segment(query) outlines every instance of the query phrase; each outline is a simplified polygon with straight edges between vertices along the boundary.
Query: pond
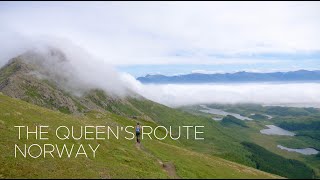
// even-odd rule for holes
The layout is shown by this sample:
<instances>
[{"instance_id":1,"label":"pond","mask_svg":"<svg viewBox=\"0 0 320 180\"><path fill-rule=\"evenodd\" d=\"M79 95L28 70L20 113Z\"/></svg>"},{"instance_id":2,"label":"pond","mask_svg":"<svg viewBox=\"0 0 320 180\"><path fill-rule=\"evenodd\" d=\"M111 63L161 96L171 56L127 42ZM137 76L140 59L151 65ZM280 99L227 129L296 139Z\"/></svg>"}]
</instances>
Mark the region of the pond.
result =
<instances>
[{"instance_id":1,"label":"pond","mask_svg":"<svg viewBox=\"0 0 320 180\"><path fill-rule=\"evenodd\" d=\"M202 112L218 115L225 116L230 115L236 117L237 119L244 120L254 120L248 117L242 116L240 114L228 112L218 109L210 108L205 105L200 105L200 106L205 109L203 110L199 110ZM214 120L223 120L220 118L214 118Z\"/></svg>"},{"instance_id":2,"label":"pond","mask_svg":"<svg viewBox=\"0 0 320 180\"><path fill-rule=\"evenodd\" d=\"M294 133L281 128L274 125L265 125L269 128L268 129L264 129L260 130L260 133L268 135L276 135L289 136L293 136L296 134Z\"/></svg>"},{"instance_id":3,"label":"pond","mask_svg":"<svg viewBox=\"0 0 320 180\"><path fill-rule=\"evenodd\" d=\"M288 148L281 145L277 145L277 147L283 150L286 150L290 152L295 152L305 155L314 155L319 153L320 152L315 149L311 148L298 149Z\"/></svg>"},{"instance_id":4,"label":"pond","mask_svg":"<svg viewBox=\"0 0 320 180\"><path fill-rule=\"evenodd\" d=\"M266 117L268 118L266 119L270 119L274 118L270 115L266 114L260 114L262 115ZM254 113L249 114L252 116L257 115Z\"/></svg>"}]
</instances>

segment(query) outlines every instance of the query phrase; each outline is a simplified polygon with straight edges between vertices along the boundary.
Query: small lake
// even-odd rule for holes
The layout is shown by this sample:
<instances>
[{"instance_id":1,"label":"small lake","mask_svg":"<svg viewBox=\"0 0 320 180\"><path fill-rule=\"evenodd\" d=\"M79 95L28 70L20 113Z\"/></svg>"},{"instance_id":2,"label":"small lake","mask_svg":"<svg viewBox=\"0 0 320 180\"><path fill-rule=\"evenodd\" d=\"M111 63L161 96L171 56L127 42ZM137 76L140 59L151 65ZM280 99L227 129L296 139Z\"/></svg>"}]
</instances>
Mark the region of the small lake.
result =
<instances>
[{"instance_id":1,"label":"small lake","mask_svg":"<svg viewBox=\"0 0 320 180\"><path fill-rule=\"evenodd\" d=\"M260 114L267 117L267 119L272 119L273 117L271 115L265 114ZM253 114L249 114L253 116L254 114L255 116L255 113L251 113Z\"/></svg>"},{"instance_id":2,"label":"small lake","mask_svg":"<svg viewBox=\"0 0 320 180\"><path fill-rule=\"evenodd\" d=\"M212 119L216 121L220 121L224 118L222 117L213 117Z\"/></svg>"},{"instance_id":3,"label":"small lake","mask_svg":"<svg viewBox=\"0 0 320 180\"><path fill-rule=\"evenodd\" d=\"M277 145L277 147L283 150L286 150L290 152L295 152L305 155L314 155L319 153L319 151L316 151L318 150L312 148L296 149L289 148L279 145Z\"/></svg>"},{"instance_id":4,"label":"small lake","mask_svg":"<svg viewBox=\"0 0 320 180\"><path fill-rule=\"evenodd\" d=\"M272 119L273 117L271 115L263 114L265 116L269 119Z\"/></svg>"},{"instance_id":5,"label":"small lake","mask_svg":"<svg viewBox=\"0 0 320 180\"><path fill-rule=\"evenodd\" d=\"M281 128L274 125L265 125L269 128L268 129L264 129L260 130L260 133L268 135L276 135L289 136L293 136L296 134L294 133Z\"/></svg>"},{"instance_id":6,"label":"small lake","mask_svg":"<svg viewBox=\"0 0 320 180\"><path fill-rule=\"evenodd\" d=\"M230 115L235 117L241 120L254 120L248 117L242 116L239 114L227 112L219 109L210 108L205 105L199 105L203 108L205 108L205 110L199 110L199 111L212 114L224 116ZM222 118L212 118L215 120L222 120Z\"/></svg>"}]
</instances>

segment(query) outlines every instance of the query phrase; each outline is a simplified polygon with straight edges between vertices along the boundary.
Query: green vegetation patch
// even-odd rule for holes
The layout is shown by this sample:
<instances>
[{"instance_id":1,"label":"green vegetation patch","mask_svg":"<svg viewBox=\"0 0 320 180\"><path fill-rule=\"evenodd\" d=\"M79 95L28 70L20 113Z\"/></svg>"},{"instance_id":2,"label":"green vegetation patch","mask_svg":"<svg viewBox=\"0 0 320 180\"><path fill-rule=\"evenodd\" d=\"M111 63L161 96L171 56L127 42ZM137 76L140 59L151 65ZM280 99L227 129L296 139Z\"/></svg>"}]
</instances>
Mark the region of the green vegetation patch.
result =
<instances>
[{"instance_id":1,"label":"green vegetation patch","mask_svg":"<svg viewBox=\"0 0 320 180\"><path fill-rule=\"evenodd\" d=\"M234 125L246 128L248 128L248 127L245 122L245 121L238 119L233 116L229 115L228 115L222 119L221 122L222 125L227 126Z\"/></svg>"},{"instance_id":2,"label":"green vegetation patch","mask_svg":"<svg viewBox=\"0 0 320 180\"><path fill-rule=\"evenodd\" d=\"M273 153L256 144L248 142L244 142L242 143L252 154L252 155L248 157L254 162L256 163L256 168L265 171L285 177L292 178L298 178L296 179L304 178L302 179L309 178L314 178L315 176L314 171L303 163L299 161L290 159L287 159L279 155Z\"/></svg>"}]
</instances>

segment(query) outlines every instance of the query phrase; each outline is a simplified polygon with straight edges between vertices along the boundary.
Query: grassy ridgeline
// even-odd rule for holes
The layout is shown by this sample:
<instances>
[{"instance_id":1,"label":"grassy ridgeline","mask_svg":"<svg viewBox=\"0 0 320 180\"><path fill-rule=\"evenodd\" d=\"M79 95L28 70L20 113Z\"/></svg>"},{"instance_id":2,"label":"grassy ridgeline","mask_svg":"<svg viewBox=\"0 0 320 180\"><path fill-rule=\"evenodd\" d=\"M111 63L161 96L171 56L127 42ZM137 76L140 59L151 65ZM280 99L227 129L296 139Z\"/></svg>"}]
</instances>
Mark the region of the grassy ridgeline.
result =
<instances>
[{"instance_id":1,"label":"grassy ridgeline","mask_svg":"<svg viewBox=\"0 0 320 180\"><path fill-rule=\"evenodd\" d=\"M135 125L135 120L126 118L110 113L89 112L84 116L79 117L58 112L39 107L25 102L0 95L0 127L1 131L0 142L0 148L1 152L0 157L0 177L5 178L169 178L173 176L158 162L174 164L174 168L170 169L179 177L184 178L276 178L276 176L212 156L192 151L185 148L177 141L171 141L143 140L141 148L137 148L134 141L110 139L111 140L92 140L89 144L100 144L100 146L95 159L82 157L76 158L46 158L40 157L36 159L30 158L24 158L20 156L14 159L14 144L35 143L42 145L45 143L58 144L58 145L65 144L69 146L73 144L88 144L88 141L80 140L70 140L62 141L55 138L54 132L55 128L61 125L68 126L101 125L120 126ZM16 129L13 127L17 125L21 125L33 127L39 125L46 125L50 127L48 136L50 140L47 142L39 140L18 140ZM144 125L156 126L158 124L148 121L138 120Z\"/></svg>"}]
</instances>

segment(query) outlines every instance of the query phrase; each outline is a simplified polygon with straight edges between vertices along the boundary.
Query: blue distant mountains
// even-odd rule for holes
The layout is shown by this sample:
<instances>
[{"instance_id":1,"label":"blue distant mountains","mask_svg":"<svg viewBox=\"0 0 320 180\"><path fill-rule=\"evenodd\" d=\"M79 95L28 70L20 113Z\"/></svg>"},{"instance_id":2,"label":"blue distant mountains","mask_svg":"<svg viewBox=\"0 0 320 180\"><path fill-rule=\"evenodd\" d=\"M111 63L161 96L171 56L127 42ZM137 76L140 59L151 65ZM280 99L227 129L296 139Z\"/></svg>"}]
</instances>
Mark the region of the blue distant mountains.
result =
<instances>
[{"instance_id":1,"label":"blue distant mountains","mask_svg":"<svg viewBox=\"0 0 320 180\"><path fill-rule=\"evenodd\" d=\"M196 73L181 75L172 76L158 75L147 75L143 77L138 77L137 80L143 83L154 83L158 84L177 83L225 83L230 82L228 83L239 82L274 82L297 81L320 81L320 70L311 71L305 70L297 70L299 71L281 72L263 73L247 72L243 71L234 73L226 73L206 74Z\"/></svg>"}]
</instances>

